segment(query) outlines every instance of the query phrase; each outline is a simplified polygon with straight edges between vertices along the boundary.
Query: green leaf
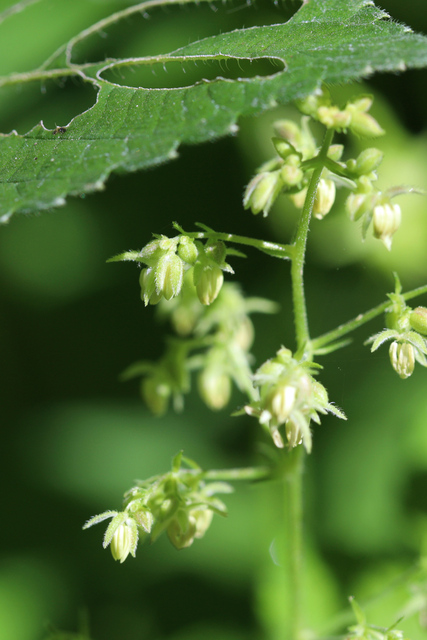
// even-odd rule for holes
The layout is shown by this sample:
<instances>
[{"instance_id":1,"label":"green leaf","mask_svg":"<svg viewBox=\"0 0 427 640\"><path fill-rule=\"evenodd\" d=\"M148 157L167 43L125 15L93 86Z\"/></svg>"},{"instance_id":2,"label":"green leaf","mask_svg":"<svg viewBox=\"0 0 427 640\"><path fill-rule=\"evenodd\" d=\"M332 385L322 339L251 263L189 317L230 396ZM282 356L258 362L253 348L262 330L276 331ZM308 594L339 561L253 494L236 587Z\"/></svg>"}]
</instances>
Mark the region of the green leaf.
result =
<instances>
[{"instance_id":1,"label":"green leaf","mask_svg":"<svg viewBox=\"0 0 427 640\"><path fill-rule=\"evenodd\" d=\"M96 103L86 111L73 118L67 126L49 130L40 123L23 136L15 132L0 135L0 170L2 193L0 208L0 221L7 221L14 212L29 212L62 205L68 195L80 195L103 189L107 177L114 171L131 172L175 159L179 145L199 143L237 132L236 122L240 116L254 115L305 96L324 83L339 83L368 77L375 71L401 71L409 67L427 66L427 37L414 34L408 28L393 22L369 0L311 0L302 6L287 23L241 29L206 38L164 55L152 57L106 60L91 64L78 64L73 61L74 46L119 20L149 9L151 2L140 3L115 14L80 33L54 54L44 65L32 72L0 77L0 87L73 76L95 87L98 92ZM112 81L113 75L130 66L138 70L179 63L190 63L196 61L257 63L267 63L269 74L231 79L219 76L211 80L200 79L192 85L173 88L128 87ZM164 4L177 4L176 0L165 0Z\"/></svg>"}]
</instances>

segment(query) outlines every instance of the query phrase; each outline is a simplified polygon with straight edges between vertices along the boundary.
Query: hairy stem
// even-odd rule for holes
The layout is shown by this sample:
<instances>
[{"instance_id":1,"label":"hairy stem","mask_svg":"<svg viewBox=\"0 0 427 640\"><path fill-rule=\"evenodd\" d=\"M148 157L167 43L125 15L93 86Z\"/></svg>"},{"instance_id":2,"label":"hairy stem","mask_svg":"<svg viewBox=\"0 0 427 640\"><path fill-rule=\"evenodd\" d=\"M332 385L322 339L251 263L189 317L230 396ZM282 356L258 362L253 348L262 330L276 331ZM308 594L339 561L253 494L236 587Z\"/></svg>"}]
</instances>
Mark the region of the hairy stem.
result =
<instances>
[{"instance_id":1,"label":"hairy stem","mask_svg":"<svg viewBox=\"0 0 427 640\"><path fill-rule=\"evenodd\" d=\"M304 275L303 273L308 232L314 203L319 181L323 170L325 161L333 136L333 130L327 130L322 147L317 157L318 165L314 170L308 187L305 201L297 229L295 242L293 248L291 272L293 305L297 347L297 353L302 354L306 346L310 339L305 298L304 281Z\"/></svg>"}]
</instances>

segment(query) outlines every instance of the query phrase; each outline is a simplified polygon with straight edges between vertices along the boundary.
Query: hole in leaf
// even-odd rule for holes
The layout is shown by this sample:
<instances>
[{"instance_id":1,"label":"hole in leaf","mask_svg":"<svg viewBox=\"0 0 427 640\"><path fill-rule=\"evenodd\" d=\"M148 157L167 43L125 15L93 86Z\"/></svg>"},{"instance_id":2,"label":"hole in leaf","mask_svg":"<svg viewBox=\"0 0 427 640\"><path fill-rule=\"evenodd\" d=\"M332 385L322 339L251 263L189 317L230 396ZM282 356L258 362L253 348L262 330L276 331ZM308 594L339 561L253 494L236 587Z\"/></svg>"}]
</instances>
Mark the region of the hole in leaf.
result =
<instances>
[{"instance_id":1,"label":"hole in leaf","mask_svg":"<svg viewBox=\"0 0 427 640\"><path fill-rule=\"evenodd\" d=\"M287 22L302 5L302 0L229 0L221 3L206 2L186 4L166 5L129 16L115 24L91 35L75 45L72 54L72 62L77 63L94 62L108 58L124 58L154 56L171 52L190 43L225 32L262 25L269 25Z\"/></svg>"},{"instance_id":2,"label":"hole in leaf","mask_svg":"<svg viewBox=\"0 0 427 640\"><path fill-rule=\"evenodd\" d=\"M96 90L92 85L77 78L71 78L58 82L50 81L42 85L37 82L28 83L17 86L2 87L2 102L0 106L0 131L7 133L14 129L20 134L24 134L42 120L45 127L51 129L67 125L72 118L93 106L96 100Z\"/></svg>"},{"instance_id":3,"label":"hole in leaf","mask_svg":"<svg viewBox=\"0 0 427 640\"><path fill-rule=\"evenodd\" d=\"M194 60L158 62L151 64L124 66L117 65L101 73L104 79L124 86L150 88L176 88L192 86L196 83L206 81L212 81L216 79L247 79L259 76L269 76L283 71L284 67L283 62L277 59L265 58L246 59L236 58L226 58L219 60L200 59Z\"/></svg>"}]
</instances>

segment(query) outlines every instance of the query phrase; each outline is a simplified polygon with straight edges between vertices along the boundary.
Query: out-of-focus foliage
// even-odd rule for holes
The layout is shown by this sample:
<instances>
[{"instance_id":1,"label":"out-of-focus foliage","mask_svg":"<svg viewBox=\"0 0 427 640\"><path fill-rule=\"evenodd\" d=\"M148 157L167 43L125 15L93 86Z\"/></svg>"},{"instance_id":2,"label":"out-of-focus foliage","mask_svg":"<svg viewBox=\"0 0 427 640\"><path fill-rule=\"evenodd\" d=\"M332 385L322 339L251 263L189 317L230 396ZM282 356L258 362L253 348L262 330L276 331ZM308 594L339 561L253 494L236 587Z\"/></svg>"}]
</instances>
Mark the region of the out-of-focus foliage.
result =
<instances>
[{"instance_id":1,"label":"out-of-focus foliage","mask_svg":"<svg viewBox=\"0 0 427 640\"><path fill-rule=\"evenodd\" d=\"M119 566L102 548L97 530L82 534L81 527L89 515L121 502L122 493L136 478L147 477L169 466L171 457L180 449L207 468L249 464L257 430L243 418L231 418L226 411L210 415L196 398L188 399L186 415L152 419L137 399L137 385L118 383L118 374L134 359L159 357L165 326L155 325L153 308L145 309L139 298L138 271L134 265L108 265L103 261L124 248L146 245L153 231L169 233L172 219L189 228L196 219L221 230L287 242L289 208L278 204L267 221L250 216L241 206L241 194L253 168L264 160L261 140L269 140L271 129L266 121L244 123L238 138L183 150L181 160L151 172L112 179L106 192L70 202L59 212L17 218L0 232L0 327L3 518L0 570L0 630L6 640L46 640L54 627L78 634L80 611L88 611L90 637L97 640L215 640L265 640L286 638L286 550L279 543L283 499L279 486L262 484L240 487L227 500L229 518L215 520L204 540L187 551L177 552L165 540L142 548L136 559ZM424 371L419 369L405 382L397 378L385 354L372 354L361 342L384 327L380 321L356 334L353 346L323 358L322 381L348 417L348 423L324 418L306 466L307 542L306 580L310 585L310 621L329 634L330 616L346 608L350 593L362 603L391 583L416 561L427 532L427 442ZM360 235L339 207L325 221L312 223L307 270L308 304L314 336L380 302L393 287L391 271L398 270L405 290L427 282L425 197L413 195L402 198L403 221L390 254L377 243L361 243ZM367 90L375 93L376 115L388 133L378 144L386 151L381 174L385 187L399 182L425 187L427 147L425 132L426 72L416 71L400 76L374 76ZM279 299L283 310L275 317L255 317L257 365L283 345L294 347L286 264L248 251L249 259L235 271L247 294ZM23 13L18 42L12 29L0 46L19 55L18 71L44 59L51 49L103 14L105 2L62 2L52 0L48 27L38 41L38 52L29 47L28 29L43 29L43 20L34 7ZM23 133L39 118L52 128L91 104L93 94L80 85L76 102L71 101L68 84L21 91L10 90L0 108L4 131L18 118ZM426 583L414 573L408 583L367 609L369 619L387 627L399 617L403 603L421 609L421 623L425 625ZM144 43L170 43L180 29L208 35L212 10L200 7L197 11L158 16L159 30L144 31ZM415 29L427 32L427 19L422 0L406 4L383 0L380 6ZM425 640L427 633L416 615L400 624L411 640ZM279 20L276 7L267 3L251 10L251 17L265 24ZM120 29L113 39L92 42L95 50L110 56L123 39ZM355 86L335 89L344 100L361 89ZM240 15L238 11L227 16L233 29ZM123 2L108 2L112 11L123 6ZM345 624L355 623L349 609Z\"/></svg>"}]
</instances>

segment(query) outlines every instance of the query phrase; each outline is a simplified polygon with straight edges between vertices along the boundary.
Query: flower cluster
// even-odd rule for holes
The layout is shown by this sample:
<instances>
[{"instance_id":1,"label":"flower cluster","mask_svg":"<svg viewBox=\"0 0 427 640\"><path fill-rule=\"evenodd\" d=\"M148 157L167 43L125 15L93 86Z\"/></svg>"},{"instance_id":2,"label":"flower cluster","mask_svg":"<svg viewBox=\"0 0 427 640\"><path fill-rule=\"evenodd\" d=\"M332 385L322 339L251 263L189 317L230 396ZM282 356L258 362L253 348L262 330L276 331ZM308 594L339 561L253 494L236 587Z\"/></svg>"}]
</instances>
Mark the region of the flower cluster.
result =
<instances>
[{"instance_id":1,"label":"flower cluster","mask_svg":"<svg viewBox=\"0 0 427 640\"><path fill-rule=\"evenodd\" d=\"M344 413L329 402L327 392L324 386L312 377L317 366L313 363L299 362L293 357L291 351L285 348L281 348L274 358L266 361L257 371L254 376L254 383L259 391L259 399L243 408L247 414L257 417L261 425L268 430L276 446L280 448L284 448L284 441L280 429L284 424L287 441L290 448L294 447L302 443L309 453L311 450L312 440L310 428L310 420L320 424L319 413L324 414L330 412L342 419L346 419Z\"/></svg>"},{"instance_id":2,"label":"flower cluster","mask_svg":"<svg viewBox=\"0 0 427 640\"><path fill-rule=\"evenodd\" d=\"M402 379L406 379L412 375L416 361L423 366L427 367L427 339L423 336L427 336L427 308L420 306L414 309L408 306L404 298L401 294L401 285L396 275L396 285L395 292L388 295L392 303L386 312L386 324L387 328L371 337L366 343L372 343L371 352L375 351L386 341L392 340L389 349L390 360L393 368Z\"/></svg>"},{"instance_id":3,"label":"flower cluster","mask_svg":"<svg viewBox=\"0 0 427 640\"><path fill-rule=\"evenodd\" d=\"M149 243L139 252L138 261L148 265L140 274L141 297L145 304L156 304L163 298L168 300L179 295L182 288L185 271L191 269L194 283L199 300L203 305L209 305L216 299L223 283L223 271L234 273L230 265L225 262L227 250L223 242L219 241L209 241L204 245L184 234L171 238L162 235Z\"/></svg>"},{"instance_id":4,"label":"flower cluster","mask_svg":"<svg viewBox=\"0 0 427 640\"><path fill-rule=\"evenodd\" d=\"M314 200L312 214L320 220L329 213L335 201L337 186L344 187L351 191L346 201L346 209L351 221L362 220L362 235L364 240L371 225L374 237L381 240L387 249L391 250L392 238L401 223L401 206L391 201L396 196L417 190L405 187L395 187L382 191L375 186L378 176L376 171L384 156L378 148L367 148L356 157L342 162L344 145L331 143L324 158L309 128L309 118L319 121L328 129L339 131L349 131L365 137L376 137L384 133L379 124L368 112L372 104L372 96L362 96L350 101L342 109L332 104L330 94L324 89L297 103L298 108L304 113L300 126L289 120L277 121L274 126L275 135L272 139L277 156L262 165L246 188L243 200L244 207L256 214L262 211L265 217L281 193L287 194L298 209L304 206L308 188L315 166L323 166Z\"/></svg>"},{"instance_id":5,"label":"flower cluster","mask_svg":"<svg viewBox=\"0 0 427 640\"><path fill-rule=\"evenodd\" d=\"M333 104L329 92L326 88L322 88L302 100L297 102L297 106L301 112L319 121L327 128L342 132L350 131L355 134L364 137L378 137L385 133L377 121L368 113L373 103L373 98L368 95L362 95L348 102L343 109Z\"/></svg>"},{"instance_id":6,"label":"flower cluster","mask_svg":"<svg viewBox=\"0 0 427 640\"><path fill-rule=\"evenodd\" d=\"M289 195L297 207L302 207L304 203L308 184L312 174L312 167L306 162L316 156L317 150L317 145L308 125L309 117L302 117L300 126L289 120L281 120L274 124L275 136L272 140L277 153L277 157L263 164L246 188L243 201L245 209L250 209L255 215L263 210L263 215L267 216L277 197L282 193ZM334 180L339 178L324 168L318 187L313 210L315 217L321 219L330 211L335 199L335 185ZM329 158L336 161L340 159L343 149L342 145L331 145L328 154Z\"/></svg>"},{"instance_id":7,"label":"flower cluster","mask_svg":"<svg viewBox=\"0 0 427 640\"><path fill-rule=\"evenodd\" d=\"M273 313L277 306L266 300L255 298L245 299L237 286L230 283L224 284L216 300L206 308L200 305L191 274L186 274L180 296L169 301L162 300L159 306L159 314L169 318L179 337L167 339L165 353L158 362L141 361L132 365L122 374L123 380L142 375L141 394L146 404L155 415L163 415L172 399L175 410L180 410L183 405L183 395L190 391L192 371L198 371L197 385L202 400L213 410L222 409L229 402L233 383L251 399L256 397L251 378L252 372L250 367L251 359L250 350L255 332L248 314L255 312Z\"/></svg>"},{"instance_id":8,"label":"flower cluster","mask_svg":"<svg viewBox=\"0 0 427 640\"><path fill-rule=\"evenodd\" d=\"M156 476L140 483L129 491L125 496L123 511L107 511L92 518L84 525L83 530L112 517L105 533L103 543L104 549L109 545L114 559L123 562L130 554L135 557L138 541L149 536L151 541L155 541L163 531L166 531L170 541L178 549L189 547L197 537L201 539L210 525L215 512L224 516L228 513L223 502L215 496L219 493L230 493L233 487L223 482L205 482L203 472L197 464L183 457L181 452L173 459L171 471L161 476Z\"/></svg>"}]
</instances>

